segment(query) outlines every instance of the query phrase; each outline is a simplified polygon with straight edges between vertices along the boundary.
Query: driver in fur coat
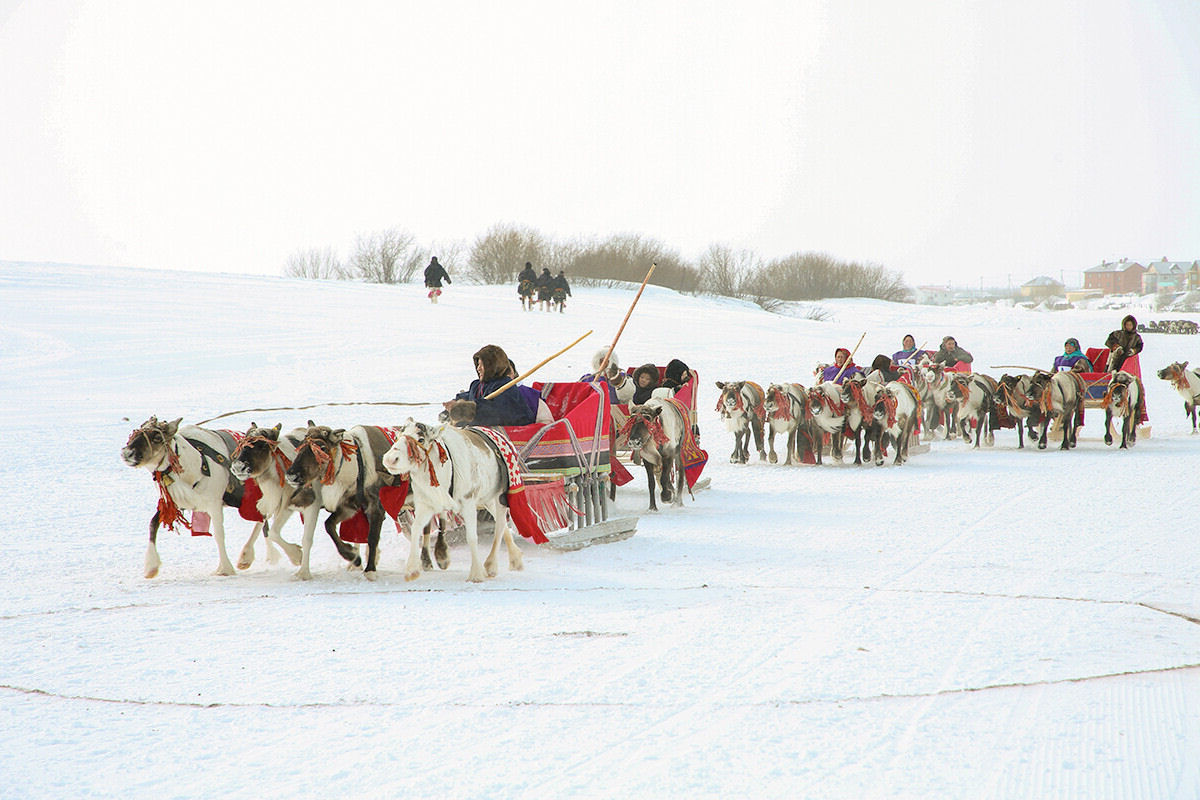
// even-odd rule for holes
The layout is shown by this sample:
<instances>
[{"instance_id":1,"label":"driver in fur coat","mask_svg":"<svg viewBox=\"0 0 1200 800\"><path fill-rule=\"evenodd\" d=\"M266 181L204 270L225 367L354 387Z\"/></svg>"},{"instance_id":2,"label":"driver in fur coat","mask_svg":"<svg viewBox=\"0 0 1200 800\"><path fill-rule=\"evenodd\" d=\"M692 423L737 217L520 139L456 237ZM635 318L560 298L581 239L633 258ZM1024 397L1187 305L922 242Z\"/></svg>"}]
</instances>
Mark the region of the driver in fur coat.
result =
<instances>
[{"instance_id":1,"label":"driver in fur coat","mask_svg":"<svg viewBox=\"0 0 1200 800\"><path fill-rule=\"evenodd\" d=\"M532 424L535 420L535 414L517 385L489 400L485 396L508 383L512 379L508 376L511 361L503 349L495 345L486 345L474 354L473 358L478 378L471 383L469 389L456 395L455 399L444 404L450 419L456 425L470 424L492 426L518 426Z\"/></svg>"}]
</instances>

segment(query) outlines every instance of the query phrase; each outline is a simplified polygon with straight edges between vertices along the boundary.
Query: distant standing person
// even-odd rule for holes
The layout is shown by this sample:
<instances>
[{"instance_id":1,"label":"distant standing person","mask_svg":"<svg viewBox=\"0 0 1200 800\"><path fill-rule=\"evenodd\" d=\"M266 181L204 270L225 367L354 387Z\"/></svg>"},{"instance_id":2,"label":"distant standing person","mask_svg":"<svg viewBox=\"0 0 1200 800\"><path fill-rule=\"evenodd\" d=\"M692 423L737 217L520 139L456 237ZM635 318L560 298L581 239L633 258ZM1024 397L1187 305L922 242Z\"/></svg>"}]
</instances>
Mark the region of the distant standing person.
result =
<instances>
[{"instance_id":1,"label":"distant standing person","mask_svg":"<svg viewBox=\"0 0 1200 800\"><path fill-rule=\"evenodd\" d=\"M549 311L553 292L553 287L554 279L548 268L543 268L542 272L538 277L536 286L538 293L537 299L539 303L545 311Z\"/></svg>"},{"instance_id":2,"label":"distant standing person","mask_svg":"<svg viewBox=\"0 0 1200 800\"><path fill-rule=\"evenodd\" d=\"M443 267L438 261L435 255L424 271L424 282L427 289L429 289L428 296L432 303L436 304L442 292L442 279L449 283L453 283L449 275Z\"/></svg>"},{"instance_id":3,"label":"distant standing person","mask_svg":"<svg viewBox=\"0 0 1200 800\"><path fill-rule=\"evenodd\" d=\"M518 287L517 291L521 301L523 309L532 311L534 302L534 295L536 291L537 275L530 262L526 262L524 268L518 275Z\"/></svg>"},{"instance_id":4,"label":"distant standing person","mask_svg":"<svg viewBox=\"0 0 1200 800\"><path fill-rule=\"evenodd\" d=\"M563 270L561 270L553 280L552 287L552 302L558 309L561 314L564 310L566 297L571 295L571 291Z\"/></svg>"},{"instance_id":5,"label":"distant standing person","mask_svg":"<svg viewBox=\"0 0 1200 800\"><path fill-rule=\"evenodd\" d=\"M954 337L946 336L942 341L941 346L934 358L934 364L941 364L945 367L952 368L959 362L970 364L973 360L973 356L967 351L958 346Z\"/></svg>"},{"instance_id":6,"label":"distant standing person","mask_svg":"<svg viewBox=\"0 0 1200 800\"><path fill-rule=\"evenodd\" d=\"M1108 364L1108 372L1117 372L1128 358L1141 352L1143 348L1143 341L1138 332L1136 318L1132 315L1126 315L1122 320L1121 327L1111 332L1104 345L1110 349Z\"/></svg>"}]
</instances>

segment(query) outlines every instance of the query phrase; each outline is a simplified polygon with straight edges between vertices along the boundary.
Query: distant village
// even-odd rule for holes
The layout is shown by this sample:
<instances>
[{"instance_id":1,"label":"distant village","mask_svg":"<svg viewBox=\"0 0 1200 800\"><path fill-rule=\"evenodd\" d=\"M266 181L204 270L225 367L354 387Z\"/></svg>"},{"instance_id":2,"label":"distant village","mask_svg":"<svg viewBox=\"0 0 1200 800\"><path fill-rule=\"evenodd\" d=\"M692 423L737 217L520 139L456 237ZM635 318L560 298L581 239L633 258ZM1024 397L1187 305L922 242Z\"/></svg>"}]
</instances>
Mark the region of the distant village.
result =
<instances>
[{"instance_id":1,"label":"distant village","mask_svg":"<svg viewBox=\"0 0 1200 800\"><path fill-rule=\"evenodd\" d=\"M1135 304L1163 311L1200 311L1200 260L1186 261L1171 261L1164 257L1160 260L1143 263L1126 259L1114 262L1104 262L1082 272L1082 286L1068 287L1062 280L1043 275L1016 286L974 288L950 286L917 286L912 291L914 302L931 305L947 305L1006 300L1031 307L1058 309L1078 307L1115 307Z\"/></svg>"}]
</instances>

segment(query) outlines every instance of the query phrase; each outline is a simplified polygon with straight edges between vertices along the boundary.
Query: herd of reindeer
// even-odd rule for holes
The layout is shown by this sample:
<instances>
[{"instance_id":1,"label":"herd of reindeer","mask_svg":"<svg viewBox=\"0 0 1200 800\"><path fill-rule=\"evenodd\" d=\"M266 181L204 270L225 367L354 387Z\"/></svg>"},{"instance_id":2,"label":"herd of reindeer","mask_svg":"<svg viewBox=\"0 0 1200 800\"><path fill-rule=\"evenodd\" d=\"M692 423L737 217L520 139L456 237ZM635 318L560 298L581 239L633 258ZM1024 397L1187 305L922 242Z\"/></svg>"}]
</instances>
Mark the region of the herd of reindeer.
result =
<instances>
[{"instance_id":1,"label":"herd of reindeer","mask_svg":"<svg viewBox=\"0 0 1200 800\"><path fill-rule=\"evenodd\" d=\"M823 380L809 388L797 383L772 383L765 389L752 381L716 382L720 395L716 408L735 440L730 463L747 463L752 437L761 460L777 463L775 436L786 436L784 464L821 463L825 451L841 462L845 445L854 441L854 464L873 461L883 466L888 448L894 449L894 465L908 460L911 442L922 436L952 439L960 435L968 442L993 444L996 430L1015 427L1019 448L1024 448L1026 435L1043 450L1052 436L1061 435L1061 450L1076 447L1078 426L1082 424L1088 386L1080 373L1036 371L1032 374L1002 375L999 379L980 373L950 371L926 358L919 364L901 370L901 379L886 381L878 371L855 375L840 384ZM1120 418L1119 445L1123 450L1136 442L1138 424L1145 419L1144 387L1139 377L1127 371L1112 372L1096 405L1105 411L1105 444L1114 444L1113 419ZM1200 373L1181 362L1159 370L1158 377L1170 381L1182 397L1196 431L1196 407L1200 400Z\"/></svg>"},{"instance_id":2,"label":"herd of reindeer","mask_svg":"<svg viewBox=\"0 0 1200 800\"><path fill-rule=\"evenodd\" d=\"M409 420L401 427L356 426L347 430L310 424L284 434L280 426L252 426L243 434L151 418L132 432L120 456L128 466L151 471L161 497L150 523L144 575L154 578L161 565L155 542L159 527L182 524L196 534L212 532L219 552L218 575L235 574L225 548L223 511L230 506L257 523L236 564L244 570L253 562L256 538L264 536L272 559L280 549L300 569L296 576L310 579L309 556L319 512L325 512L325 528L343 559L375 579L381 525L386 515L399 522L405 495L414 503L405 579L412 580L436 563L445 570L449 559L440 530L430 558L433 518L463 522L471 552L470 581L494 577L499 543L506 542L510 569L521 569L522 559L506 521L500 525L486 560L480 560L475 533L475 508L487 508L499 522L509 516L502 505L513 474L476 429L426 425ZM719 382L717 410L734 436L733 463L747 463L752 437L760 459L776 464L775 437L786 434L785 464L822 463L825 447L840 462L845 444L853 439L856 465L872 460L883 466L888 447L894 448L894 465L906 462L913 440L940 435L993 444L996 429L1014 426L1022 449L1026 433L1044 450L1055 426L1062 430L1062 450L1074 448L1088 389L1078 372L992 376L949 371L926 359L888 382L878 373L857 375L842 382L822 381L808 388L796 383L770 384L766 390L751 381ZM627 441L647 465L648 476L674 458L686 425L664 426L663 401L632 407ZM1120 370L1110 375L1101 403L1105 413L1105 443L1113 444L1112 418L1121 417L1120 447L1134 444L1145 409L1143 386L1138 376ZM1157 372L1178 391L1197 431L1196 407L1200 402L1200 373L1182 361ZM339 534L339 523L357 519L367 547L366 559ZM279 529L298 510L305 526L300 546L280 538ZM663 479L664 499L682 500L682 484L671 492ZM654 503L654 479L650 478L651 508Z\"/></svg>"}]
</instances>

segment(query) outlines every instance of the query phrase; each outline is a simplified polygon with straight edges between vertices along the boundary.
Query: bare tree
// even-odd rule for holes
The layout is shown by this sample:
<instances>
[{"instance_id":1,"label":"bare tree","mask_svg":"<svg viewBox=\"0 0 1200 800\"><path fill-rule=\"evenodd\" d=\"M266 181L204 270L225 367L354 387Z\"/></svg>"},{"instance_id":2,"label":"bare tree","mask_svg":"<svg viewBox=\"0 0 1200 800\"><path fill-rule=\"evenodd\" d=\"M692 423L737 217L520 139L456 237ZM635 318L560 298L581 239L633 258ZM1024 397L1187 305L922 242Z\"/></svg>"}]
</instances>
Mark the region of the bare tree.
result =
<instances>
[{"instance_id":1,"label":"bare tree","mask_svg":"<svg viewBox=\"0 0 1200 800\"><path fill-rule=\"evenodd\" d=\"M743 292L743 286L748 276L753 274L762 268L762 260L751 251L745 249L736 251L727 245L713 243L698 261L700 291L728 297L740 296Z\"/></svg>"},{"instance_id":2,"label":"bare tree","mask_svg":"<svg viewBox=\"0 0 1200 800\"><path fill-rule=\"evenodd\" d=\"M398 228L393 228L368 234L360 234L357 238L348 266L350 274L366 282L385 283L407 282L420 267L427 253L416 246L412 235Z\"/></svg>"},{"instance_id":3,"label":"bare tree","mask_svg":"<svg viewBox=\"0 0 1200 800\"><path fill-rule=\"evenodd\" d=\"M344 279L346 275L342 266L332 248L313 248L297 251L288 257L284 266L284 275L291 277L314 279Z\"/></svg>"},{"instance_id":4,"label":"bare tree","mask_svg":"<svg viewBox=\"0 0 1200 800\"><path fill-rule=\"evenodd\" d=\"M645 239L635 234L622 234L600 241L576 243L574 256L568 269L578 282L610 286L626 282L641 283L653 262L658 265L649 283L685 292L696 292L700 284L700 274L677 253L654 239Z\"/></svg>"},{"instance_id":5,"label":"bare tree","mask_svg":"<svg viewBox=\"0 0 1200 800\"><path fill-rule=\"evenodd\" d=\"M467 268L468 276L477 283L498 284L513 282L525 263L530 262L537 266L548 266L548 257L552 249L543 235L534 229L505 223L494 226L475 240L468 257Z\"/></svg>"}]
</instances>

